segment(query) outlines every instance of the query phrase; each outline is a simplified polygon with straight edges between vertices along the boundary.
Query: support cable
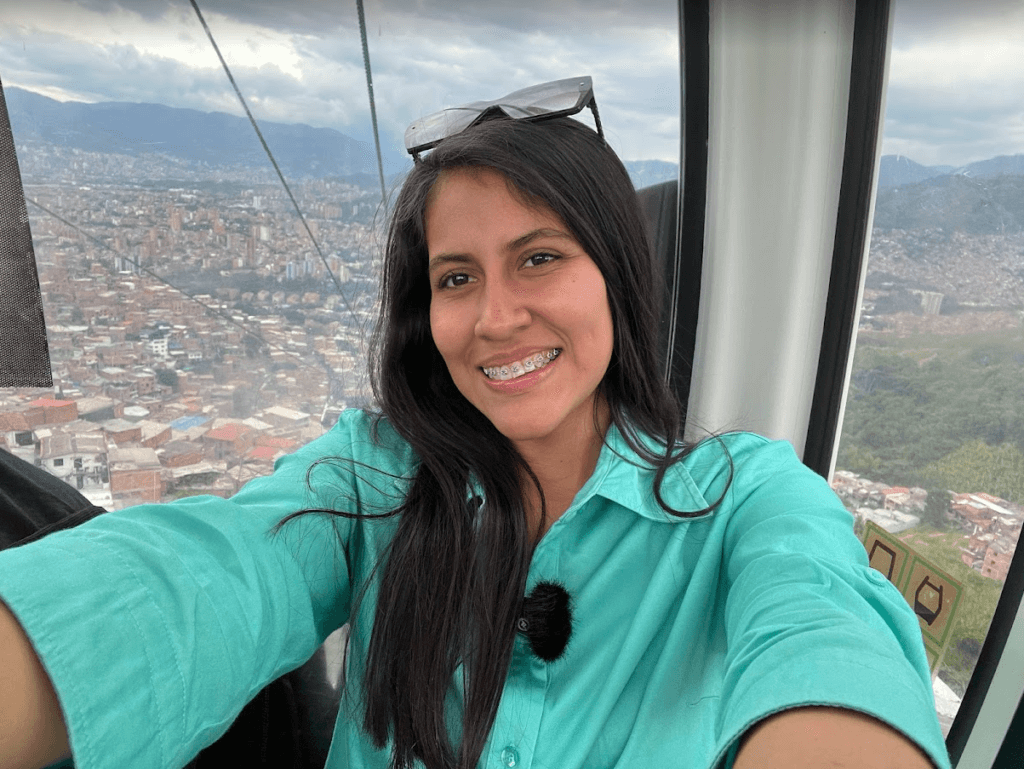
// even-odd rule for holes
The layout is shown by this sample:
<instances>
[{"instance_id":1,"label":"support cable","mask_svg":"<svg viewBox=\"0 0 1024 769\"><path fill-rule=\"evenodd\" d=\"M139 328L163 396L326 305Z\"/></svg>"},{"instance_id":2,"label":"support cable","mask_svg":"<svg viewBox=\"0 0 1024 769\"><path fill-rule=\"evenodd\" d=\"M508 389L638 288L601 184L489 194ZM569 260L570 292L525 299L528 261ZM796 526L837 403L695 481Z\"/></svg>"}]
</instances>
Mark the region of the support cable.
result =
<instances>
[{"instance_id":1,"label":"support cable","mask_svg":"<svg viewBox=\"0 0 1024 769\"><path fill-rule=\"evenodd\" d=\"M317 240L314 236L286 180L240 90L200 10L196 0L190 0L191 4L194 9L241 104L252 125L263 148L266 153L307 233L337 289L338 294L360 329L363 329L359 319L344 293L338 279L334 274Z\"/></svg>"},{"instance_id":2,"label":"support cable","mask_svg":"<svg viewBox=\"0 0 1024 769\"><path fill-rule=\"evenodd\" d=\"M382 199L386 208L386 189L383 171L382 156L376 112L366 29L363 0L356 0L365 71L366 75L373 134L375 143Z\"/></svg>"}]
</instances>

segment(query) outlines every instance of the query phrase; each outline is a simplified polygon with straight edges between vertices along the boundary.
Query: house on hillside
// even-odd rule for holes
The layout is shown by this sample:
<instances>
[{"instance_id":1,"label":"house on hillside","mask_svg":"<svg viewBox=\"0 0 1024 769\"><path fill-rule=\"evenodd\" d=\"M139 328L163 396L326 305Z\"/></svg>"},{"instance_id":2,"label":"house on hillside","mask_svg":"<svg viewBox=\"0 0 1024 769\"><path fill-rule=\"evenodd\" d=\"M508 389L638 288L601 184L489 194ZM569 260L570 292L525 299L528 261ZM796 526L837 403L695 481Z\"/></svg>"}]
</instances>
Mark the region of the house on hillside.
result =
<instances>
[{"instance_id":1,"label":"house on hillside","mask_svg":"<svg viewBox=\"0 0 1024 769\"><path fill-rule=\"evenodd\" d=\"M214 460L239 459L249 451L255 444L257 434L255 430L241 423L226 423L211 429L202 436L202 441L206 449L206 458Z\"/></svg>"},{"instance_id":2,"label":"house on hillside","mask_svg":"<svg viewBox=\"0 0 1024 769\"><path fill-rule=\"evenodd\" d=\"M108 453L111 494L118 507L125 507L136 504L160 501L163 493L161 466L154 449L142 447L112 448Z\"/></svg>"},{"instance_id":3,"label":"house on hillside","mask_svg":"<svg viewBox=\"0 0 1024 769\"><path fill-rule=\"evenodd\" d=\"M41 438L39 448L39 465L48 472L78 490L106 488L109 483L107 447L102 435L95 433L74 434L55 433Z\"/></svg>"},{"instance_id":4,"label":"house on hillside","mask_svg":"<svg viewBox=\"0 0 1024 769\"><path fill-rule=\"evenodd\" d=\"M951 506L956 521L969 536L967 545L962 548L961 560L985 576L998 580L1005 580L1016 544L1020 540L1024 511L1019 507L988 493L961 493L952 495Z\"/></svg>"}]
</instances>

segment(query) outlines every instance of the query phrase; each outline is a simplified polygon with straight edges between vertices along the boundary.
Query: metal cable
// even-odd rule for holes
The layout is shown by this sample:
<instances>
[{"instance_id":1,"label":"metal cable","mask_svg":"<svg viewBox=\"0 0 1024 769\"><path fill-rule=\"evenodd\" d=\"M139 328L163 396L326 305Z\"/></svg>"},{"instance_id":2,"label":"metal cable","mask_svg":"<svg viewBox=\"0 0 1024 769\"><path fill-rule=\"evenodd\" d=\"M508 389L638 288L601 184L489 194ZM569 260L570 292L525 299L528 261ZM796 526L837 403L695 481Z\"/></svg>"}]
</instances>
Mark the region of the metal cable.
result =
<instances>
[{"instance_id":1,"label":"metal cable","mask_svg":"<svg viewBox=\"0 0 1024 769\"><path fill-rule=\"evenodd\" d=\"M386 190L383 169L381 148L377 121L367 38L363 0L356 0L360 30L363 57L366 76L373 133L376 150L382 198L382 202L386 205Z\"/></svg>"},{"instance_id":2,"label":"metal cable","mask_svg":"<svg viewBox=\"0 0 1024 769\"><path fill-rule=\"evenodd\" d=\"M313 234L288 184L240 90L200 10L196 0L189 0L196 13L248 118L256 133L263 148L266 153L307 233L337 289L338 294L361 330L362 326L353 308L344 294L339 281L332 271L320 246Z\"/></svg>"}]
</instances>

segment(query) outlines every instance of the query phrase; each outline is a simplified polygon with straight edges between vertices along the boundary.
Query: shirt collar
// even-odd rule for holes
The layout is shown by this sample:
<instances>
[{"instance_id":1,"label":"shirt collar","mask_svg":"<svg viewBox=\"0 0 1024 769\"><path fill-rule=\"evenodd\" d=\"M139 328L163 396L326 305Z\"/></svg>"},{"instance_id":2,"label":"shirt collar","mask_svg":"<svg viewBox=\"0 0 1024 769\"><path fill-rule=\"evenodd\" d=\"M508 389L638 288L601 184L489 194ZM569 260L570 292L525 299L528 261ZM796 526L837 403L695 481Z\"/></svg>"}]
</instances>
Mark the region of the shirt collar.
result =
<instances>
[{"instance_id":1,"label":"shirt collar","mask_svg":"<svg viewBox=\"0 0 1024 769\"><path fill-rule=\"evenodd\" d=\"M608 430L594 472L576 495L566 514L582 507L595 496L600 496L648 519L660 522L679 523L690 519L668 514L662 509L654 495L654 480L656 471L632 450L616 426L612 424ZM701 511L709 506L686 466L685 460L675 464L667 471L662 484L662 499L673 509L685 512ZM476 497L483 499L483 490L478 478L471 475L466 501ZM659 452L657 444L645 436L641 436L647 446Z\"/></svg>"},{"instance_id":2,"label":"shirt collar","mask_svg":"<svg viewBox=\"0 0 1024 769\"><path fill-rule=\"evenodd\" d=\"M569 510L581 507L595 496L600 496L633 511L643 517L660 522L678 523L689 519L667 514L657 502L654 493L654 479L657 472L631 449L614 423L609 428L594 472L577 494ZM661 490L663 500L674 509L685 512L703 510L708 504L683 461L672 466L664 477ZM658 452L658 447L655 442L642 436L646 445Z\"/></svg>"}]
</instances>

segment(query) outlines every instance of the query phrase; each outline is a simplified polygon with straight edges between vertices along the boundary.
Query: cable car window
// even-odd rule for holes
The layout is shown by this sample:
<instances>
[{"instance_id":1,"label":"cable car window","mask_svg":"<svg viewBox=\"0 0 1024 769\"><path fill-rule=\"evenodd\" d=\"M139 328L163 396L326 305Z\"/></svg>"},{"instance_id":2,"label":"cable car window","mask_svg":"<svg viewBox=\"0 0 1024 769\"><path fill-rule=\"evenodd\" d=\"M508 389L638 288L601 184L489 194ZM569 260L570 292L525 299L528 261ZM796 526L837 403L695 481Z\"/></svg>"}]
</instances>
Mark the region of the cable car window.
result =
<instances>
[{"instance_id":1,"label":"cable car window","mask_svg":"<svg viewBox=\"0 0 1024 769\"><path fill-rule=\"evenodd\" d=\"M922 623L940 721L948 733L981 651L1024 522L1024 269L1024 223L1019 202L1024 185L1024 165L1014 128L1022 117L1019 100L1003 97L1020 89L1013 81L1020 42L1007 42L1006 30L1018 28L1009 11L989 5L961 6L896 2L884 138L869 257L854 360L833 484L878 557L896 572L891 578L915 604ZM931 568L922 581L914 563Z\"/></svg>"},{"instance_id":2,"label":"cable car window","mask_svg":"<svg viewBox=\"0 0 1024 769\"><path fill-rule=\"evenodd\" d=\"M638 188L679 177L679 24L675 2L589 4L568 25L562 9L536 0L506 5L369 3L362 38L356 5L311 2L233 3L218 1L136 3L56 1L0 7L0 72L23 181L42 292L54 382L53 389L0 389L0 436L5 448L75 484L96 505L108 508L206 493L228 496L253 476L269 473L275 460L330 428L341 409L371 402L365 371L366 343L377 299L377 252L384 215L380 178L390 192L411 162L402 142L411 120L452 104L490 98L542 81L592 75L606 137L627 164ZM378 166L367 84L371 78L382 163ZM89 472L59 475L70 465Z\"/></svg>"}]
</instances>

